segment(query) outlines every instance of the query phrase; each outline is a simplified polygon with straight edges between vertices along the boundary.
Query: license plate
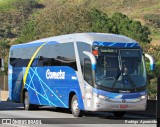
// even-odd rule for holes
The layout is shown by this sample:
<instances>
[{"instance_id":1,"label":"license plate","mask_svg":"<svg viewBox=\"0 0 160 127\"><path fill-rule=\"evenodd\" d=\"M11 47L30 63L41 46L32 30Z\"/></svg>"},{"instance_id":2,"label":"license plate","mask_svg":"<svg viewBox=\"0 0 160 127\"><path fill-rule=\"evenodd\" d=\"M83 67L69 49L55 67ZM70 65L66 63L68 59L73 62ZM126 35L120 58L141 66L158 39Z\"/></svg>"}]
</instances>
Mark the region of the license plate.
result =
<instances>
[{"instance_id":1,"label":"license plate","mask_svg":"<svg viewBox=\"0 0 160 127\"><path fill-rule=\"evenodd\" d=\"M119 108L123 109L128 108L128 105L119 105Z\"/></svg>"}]
</instances>

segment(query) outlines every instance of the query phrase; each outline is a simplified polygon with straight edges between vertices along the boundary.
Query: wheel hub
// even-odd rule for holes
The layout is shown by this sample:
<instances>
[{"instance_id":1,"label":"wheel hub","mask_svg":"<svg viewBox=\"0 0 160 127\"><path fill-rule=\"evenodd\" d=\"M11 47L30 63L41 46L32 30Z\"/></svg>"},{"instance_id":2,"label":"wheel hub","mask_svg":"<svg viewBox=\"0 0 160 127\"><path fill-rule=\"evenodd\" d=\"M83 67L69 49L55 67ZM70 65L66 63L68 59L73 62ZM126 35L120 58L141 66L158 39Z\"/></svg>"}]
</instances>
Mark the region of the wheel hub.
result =
<instances>
[{"instance_id":1,"label":"wheel hub","mask_svg":"<svg viewBox=\"0 0 160 127\"><path fill-rule=\"evenodd\" d=\"M73 101L73 105L72 108L73 106L73 110L75 113L79 110L78 107L78 101L76 100Z\"/></svg>"}]
</instances>

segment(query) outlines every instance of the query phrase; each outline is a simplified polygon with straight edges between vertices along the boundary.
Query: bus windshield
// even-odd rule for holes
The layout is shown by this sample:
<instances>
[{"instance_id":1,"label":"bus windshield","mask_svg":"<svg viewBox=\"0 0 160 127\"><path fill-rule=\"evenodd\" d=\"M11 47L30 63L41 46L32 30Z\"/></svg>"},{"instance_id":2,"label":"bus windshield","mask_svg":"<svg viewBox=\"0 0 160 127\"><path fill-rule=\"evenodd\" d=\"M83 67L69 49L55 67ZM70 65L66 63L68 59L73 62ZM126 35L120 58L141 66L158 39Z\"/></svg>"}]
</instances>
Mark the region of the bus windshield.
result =
<instances>
[{"instance_id":1,"label":"bus windshield","mask_svg":"<svg viewBox=\"0 0 160 127\"><path fill-rule=\"evenodd\" d=\"M96 80L96 85L106 87L112 90L116 89L121 90L127 90L134 89L136 92L136 89L146 85L146 74L144 61L142 53L143 52L139 49L110 49L100 48L99 50L99 54L97 58Z\"/></svg>"}]
</instances>

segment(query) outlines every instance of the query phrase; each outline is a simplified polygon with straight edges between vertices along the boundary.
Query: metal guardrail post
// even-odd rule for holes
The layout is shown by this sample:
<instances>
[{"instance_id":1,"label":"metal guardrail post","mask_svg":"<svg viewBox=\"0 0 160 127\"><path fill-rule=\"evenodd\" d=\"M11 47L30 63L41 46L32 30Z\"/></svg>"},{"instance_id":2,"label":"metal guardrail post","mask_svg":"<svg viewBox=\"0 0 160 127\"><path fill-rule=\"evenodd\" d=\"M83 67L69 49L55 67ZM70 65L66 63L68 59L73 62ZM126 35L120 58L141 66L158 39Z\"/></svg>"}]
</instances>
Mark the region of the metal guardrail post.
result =
<instances>
[{"instance_id":1,"label":"metal guardrail post","mask_svg":"<svg viewBox=\"0 0 160 127\"><path fill-rule=\"evenodd\" d=\"M157 83L158 81L157 86L157 100L156 111L157 123L157 127L160 127L160 74L157 79Z\"/></svg>"}]
</instances>

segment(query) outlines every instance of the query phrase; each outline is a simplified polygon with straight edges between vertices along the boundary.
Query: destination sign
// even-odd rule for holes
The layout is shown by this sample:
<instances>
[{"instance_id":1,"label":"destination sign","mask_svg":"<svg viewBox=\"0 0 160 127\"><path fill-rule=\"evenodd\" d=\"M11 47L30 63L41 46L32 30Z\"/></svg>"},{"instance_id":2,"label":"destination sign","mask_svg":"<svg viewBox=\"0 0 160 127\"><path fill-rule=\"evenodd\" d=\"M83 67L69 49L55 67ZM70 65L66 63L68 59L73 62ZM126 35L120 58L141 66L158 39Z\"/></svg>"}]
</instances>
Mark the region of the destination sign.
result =
<instances>
[{"instance_id":1,"label":"destination sign","mask_svg":"<svg viewBox=\"0 0 160 127\"><path fill-rule=\"evenodd\" d=\"M100 52L106 53L107 52L111 52L109 53L113 52L117 52L117 50L113 49L100 49Z\"/></svg>"}]
</instances>

